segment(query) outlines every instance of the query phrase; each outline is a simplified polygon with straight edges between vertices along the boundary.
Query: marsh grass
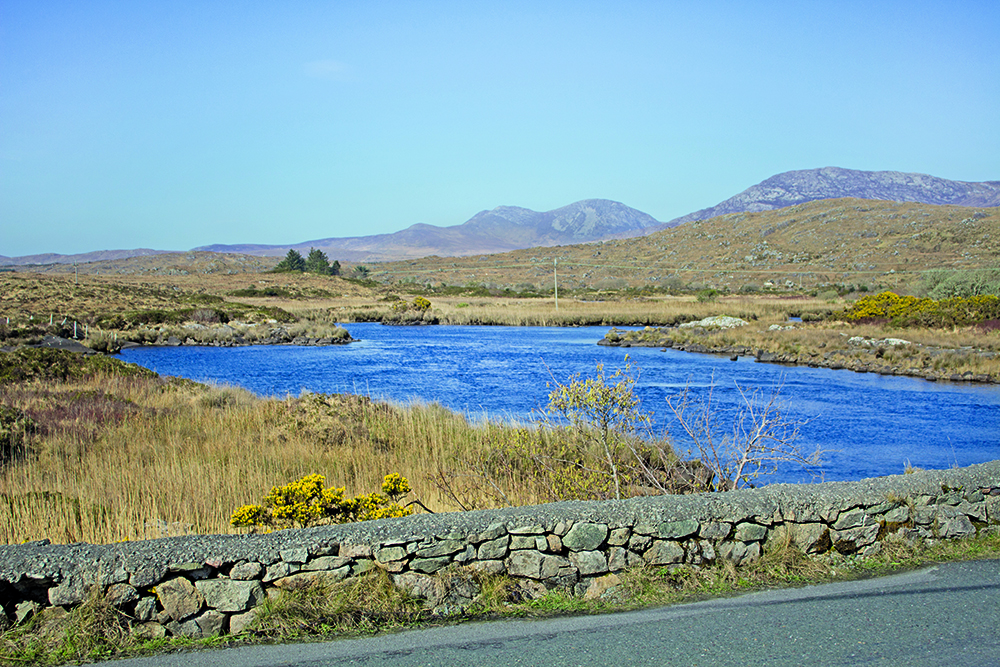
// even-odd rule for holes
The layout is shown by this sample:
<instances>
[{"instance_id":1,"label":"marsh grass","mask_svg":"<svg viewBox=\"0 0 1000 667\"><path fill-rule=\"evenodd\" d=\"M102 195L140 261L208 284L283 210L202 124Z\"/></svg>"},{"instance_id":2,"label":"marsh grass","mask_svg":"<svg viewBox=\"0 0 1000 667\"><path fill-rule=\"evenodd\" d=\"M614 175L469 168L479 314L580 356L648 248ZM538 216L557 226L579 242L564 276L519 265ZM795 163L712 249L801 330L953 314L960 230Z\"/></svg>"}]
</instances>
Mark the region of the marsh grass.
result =
<instances>
[{"instance_id":1,"label":"marsh grass","mask_svg":"<svg viewBox=\"0 0 1000 667\"><path fill-rule=\"evenodd\" d=\"M512 439L519 428L512 424L491 422L475 423L437 404L391 405L352 395L306 394L281 400L257 397L237 387L201 385L187 380L151 376L119 377L99 372L90 376L0 384L0 401L33 421L32 431L24 433L25 454L0 469L0 544L48 538L54 542L106 543L179 534L234 532L228 521L235 508L257 501L273 487L313 474L323 474L330 485L344 486L350 496L379 490L385 474L397 472L411 481L413 497L435 512L456 507L434 482L434 477L500 442ZM533 473L514 468L503 481L507 504L532 504L548 500L542 487L525 483ZM479 506L498 506L485 496Z\"/></svg>"},{"instance_id":2,"label":"marsh grass","mask_svg":"<svg viewBox=\"0 0 1000 667\"><path fill-rule=\"evenodd\" d=\"M431 308L428 314L443 324L468 325L537 326L615 326L672 325L723 313L750 320L783 321L791 314L828 309L830 305L819 299L804 297L794 299L762 296L753 297L737 295L720 297L712 302L699 302L695 296L671 296L623 298L596 295L592 298L560 298L557 310L554 298L506 298L430 297ZM344 322L380 321L393 315L392 304L355 301L327 309L308 309L296 311L302 317L319 319L330 318Z\"/></svg>"}]
</instances>

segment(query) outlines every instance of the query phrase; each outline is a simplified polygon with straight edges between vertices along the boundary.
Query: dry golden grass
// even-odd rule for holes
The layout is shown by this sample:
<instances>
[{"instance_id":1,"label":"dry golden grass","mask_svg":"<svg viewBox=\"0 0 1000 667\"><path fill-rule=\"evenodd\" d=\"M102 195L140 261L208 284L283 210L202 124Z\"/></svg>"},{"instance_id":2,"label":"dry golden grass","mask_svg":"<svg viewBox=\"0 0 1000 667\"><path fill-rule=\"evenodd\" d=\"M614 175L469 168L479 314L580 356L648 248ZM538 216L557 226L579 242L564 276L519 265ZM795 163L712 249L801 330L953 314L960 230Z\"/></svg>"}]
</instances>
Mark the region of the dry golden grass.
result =
<instances>
[{"instance_id":1,"label":"dry golden grass","mask_svg":"<svg viewBox=\"0 0 1000 667\"><path fill-rule=\"evenodd\" d=\"M831 309L831 304L825 300L808 297L748 296L732 295L709 301L699 301L693 296L663 296L626 299L588 300L573 298L560 298L557 310L554 298L453 297L431 296L432 308L426 316L436 318L440 324L466 325L482 324L516 326L641 325L668 325L723 314L772 323L785 321L790 314ZM330 321L377 321L393 312L391 302L375 302L356 299L325 309L313 308L295 310L294 304L282 303L283 307L304 317Z\"/></svg>"},{"instance_id":2,"label":"dry golden grass","mask_svg":"<svg viewBox=\"0 0 1000 667\"><path fill-rule=\"evenodd\" d=\"M315 473L326 475L328 485L345 486L350 494L379 490L384 474L399 472L410 480L414 491L406 500L416 497L433 510L449 509L430 478L462 453L482 445L489 431L508 428L494 424L471 426L462 416L435 405L397 407L374 403L360 397L311 395L284 400L260 399L240 389L158 379L98 377L84 380L0 386L3 404L23 410L45 426L33 443L30 455L0 469L0 543L13 543L45 538L58 542L84 541L102 543L186 532L209 533L233 532L228 522L234 508L258 501L272 487ZM514 490L509 495L525 505L539 500Z\"/></svg>"}]
</instances>

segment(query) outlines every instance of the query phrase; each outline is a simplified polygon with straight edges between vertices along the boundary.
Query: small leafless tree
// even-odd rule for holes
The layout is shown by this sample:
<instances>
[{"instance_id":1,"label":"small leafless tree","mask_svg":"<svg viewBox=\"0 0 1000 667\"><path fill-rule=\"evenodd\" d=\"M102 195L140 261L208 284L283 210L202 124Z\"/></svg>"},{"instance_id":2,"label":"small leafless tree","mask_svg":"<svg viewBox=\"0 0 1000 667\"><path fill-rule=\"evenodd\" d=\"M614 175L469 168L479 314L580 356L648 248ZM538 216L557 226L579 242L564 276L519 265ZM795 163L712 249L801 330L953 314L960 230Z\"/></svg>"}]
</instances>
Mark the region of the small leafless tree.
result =
<instances>
[{"instance_id":1,"label":"small leafless tree","mask_svg":"<svg viewBox=\"0 0 1000 667\"><path fill-rule=\"evenodd\" d=\"M760 476L775 472L779 465L787 463L797 465L815 474L819 473L823 451L819 448L807 455L796 442L801 426L808 422L788 419L786 405L779 399L783 384L776 385L769 391L735 385L742 401L730 431L719 425L718 413L713 404L714 378L704 399L694 397L688 385L679 395L666 399L680 426L692 443L692 454L700 460L714 476L714 490L727 491L750 485Z\"/></svg>"}]
</instances>

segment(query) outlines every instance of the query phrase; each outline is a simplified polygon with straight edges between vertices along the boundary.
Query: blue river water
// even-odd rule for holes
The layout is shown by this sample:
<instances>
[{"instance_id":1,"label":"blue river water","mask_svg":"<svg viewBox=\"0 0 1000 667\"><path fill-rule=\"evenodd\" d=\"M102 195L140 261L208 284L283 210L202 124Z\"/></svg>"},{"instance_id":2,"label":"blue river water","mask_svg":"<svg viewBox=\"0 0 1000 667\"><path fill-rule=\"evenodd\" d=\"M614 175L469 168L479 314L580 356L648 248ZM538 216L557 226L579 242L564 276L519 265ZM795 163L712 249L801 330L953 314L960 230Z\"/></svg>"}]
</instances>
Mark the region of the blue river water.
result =
<instances>
[{"instance_id":1,"label":"blue river water","mask_svg":"<svg viewBox=\"0 0 1000 667\"><path fill-rule=\"evenodd\" d=\"M610 372L623 366L626 354L640 371L637 389L644 410L652 412L655 430L675 437L675 448L682 452L688 447L665 401L689 386L695 397L707 397L710 388L721 426L732 425L740 399L737 386L762 389L766 393L779 386L786 419L803 422L796 442L804 450L825 449L824 480L843 480L902 473L906 465L936 469L1000 459L1000 386L965 383L936 383L910 378L758 363L744 357L734 362L725 357L646 348L611 348L595 345L607 331L606 327L567 328L452 326L399 327L352 323L346 327L361 342L331 347L265 346L226 348L202 347L135 348L122 351L122 358L167 375L240 386L265 396L299 395L302 391L361 394L398 403L436 402L473 418L528 420L544 408L553 379L565 382L571 374L593 375L598 362ZM812 481L801 469L787 467L759 482Z\"/></svg>"}]
</instances>

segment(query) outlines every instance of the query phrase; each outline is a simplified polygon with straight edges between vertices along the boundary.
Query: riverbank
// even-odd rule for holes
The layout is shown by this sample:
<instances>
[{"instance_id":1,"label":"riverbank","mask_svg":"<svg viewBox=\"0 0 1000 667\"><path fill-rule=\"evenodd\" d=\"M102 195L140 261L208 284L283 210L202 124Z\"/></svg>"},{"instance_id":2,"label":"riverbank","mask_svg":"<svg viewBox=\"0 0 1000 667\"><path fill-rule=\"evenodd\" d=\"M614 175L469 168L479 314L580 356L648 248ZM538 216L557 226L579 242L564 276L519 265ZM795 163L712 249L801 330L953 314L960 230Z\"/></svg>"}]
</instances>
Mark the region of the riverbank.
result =
<instances>
[{"instance_id":1,"label":"riverbank","mask_svg":"<svg viewBox=\"0 0 1000 667\"><path fill-rule=\"evenodd\" d=\"M730 328L707 326L681 327L647 327L641 330L621 330L612 328L598 344L617 347L648 347L727 356L732 360L749 356L759 362L847 370L862 373L914 377L932 381L1000 383L1000 354L993 350L971 345L953 347L922 343L915 340L925 336L930 340L941 340L941 333L912 330L899 332L908 338L887 337L885 330L870 327L852 327L846 332L825 323L800 323L773 324L766 327L746 322L739 326Z\"/></svg>"}]
</instances>

